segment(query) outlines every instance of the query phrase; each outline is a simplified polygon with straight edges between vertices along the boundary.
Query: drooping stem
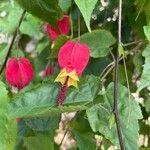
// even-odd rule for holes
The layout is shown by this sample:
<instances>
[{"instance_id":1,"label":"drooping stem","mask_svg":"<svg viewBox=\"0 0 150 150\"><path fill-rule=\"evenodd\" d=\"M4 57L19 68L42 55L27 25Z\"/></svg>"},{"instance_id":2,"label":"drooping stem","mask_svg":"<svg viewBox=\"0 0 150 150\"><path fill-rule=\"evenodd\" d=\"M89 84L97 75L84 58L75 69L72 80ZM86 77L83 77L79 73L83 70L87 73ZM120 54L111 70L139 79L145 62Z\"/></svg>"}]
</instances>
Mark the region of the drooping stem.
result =
<instances>
[{"instance_id":1,"label":"drooping stem","mask_svg":"<svg viewBox=\"0 0 150 150\"><path fill-rule=\"evenodd\" d=\"M67 84L68 82L69 77L67 75L65 82L62 86L58 94L58 106L62 106L63 105L67 94L68 86Z\"/></svg>"},{"instance_id":2,"label":"drooping stem","mask_svg":"<svg viewBox=\"0 0 150 150\"><path fill-rule=\"evenodd\" d=\"M122 135L122 133L121 129L119 116L118 109L118 73L119 59L119 55L117 51L117 53L115 63L115 72L114 87L114 106L113 111L115 119L117 131L119 143L120 145L120 149L123 150L125 149L124 146ZM118 49L122 46L121 37L121 25L122 9L122 0L119 0L119 11L118 26Z\"/></svg>"},{"instance_id":3,"label":"drooping stem","mask_svg":"<svg viewBox=\"0 0 150 150\"><path fill-rule=\"evenodd\" d=\"M0 75L1 75L5 67L10 54L11 54L11 51L14 43L17 36L18 31L21 24L23 20L26 13L26 10L24 10L20 18L17 26L13 36L12 40L8 49L8 51L4 62L0 70Z\"/></svg>"}]
</instances>

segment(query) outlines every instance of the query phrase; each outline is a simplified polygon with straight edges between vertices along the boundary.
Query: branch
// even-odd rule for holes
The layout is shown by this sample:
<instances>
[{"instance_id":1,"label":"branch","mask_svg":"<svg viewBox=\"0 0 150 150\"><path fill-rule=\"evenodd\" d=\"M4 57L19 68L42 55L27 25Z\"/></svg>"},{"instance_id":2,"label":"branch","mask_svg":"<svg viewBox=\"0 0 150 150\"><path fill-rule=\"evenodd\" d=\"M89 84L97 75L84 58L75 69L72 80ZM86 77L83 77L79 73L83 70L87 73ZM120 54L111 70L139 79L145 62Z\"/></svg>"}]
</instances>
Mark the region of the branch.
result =
<instances>
[{"instance_id":1,"label":"branch","mask_svg":"<svg viewBox=\"0 0 150 150\"><path fill-rule=\"evenodd\" d=\"M13 36L12 40L8 49L8 51L4 62L0 70L0 75L1 75L7 63L7 61L9 57L9 56L11 53L12 48L16 38L18 31L23 20L25 15L26 11L24 10L20 18L17 26Z\"/></svg>"},{"instance_id":2,"label":"branch","mask_svg":"<svg viewBox=\"0 0 150 150\"><path fill-rule=\"evenodd\" d=\"M120 123L118 109L118 73L119 59L119 55L117 51L117 54L115 64L115 72L114 87L114 106L113 111L115 118L116 125L118 137L119 142L120 146L120 149L122 150L126 149L124 147L124 145L122 137L122 133ZM118 26L118 49L122 46L121 37L121 25L122 9L122 0L119 0L119 11Z\"/></svg>"}]
</instances>

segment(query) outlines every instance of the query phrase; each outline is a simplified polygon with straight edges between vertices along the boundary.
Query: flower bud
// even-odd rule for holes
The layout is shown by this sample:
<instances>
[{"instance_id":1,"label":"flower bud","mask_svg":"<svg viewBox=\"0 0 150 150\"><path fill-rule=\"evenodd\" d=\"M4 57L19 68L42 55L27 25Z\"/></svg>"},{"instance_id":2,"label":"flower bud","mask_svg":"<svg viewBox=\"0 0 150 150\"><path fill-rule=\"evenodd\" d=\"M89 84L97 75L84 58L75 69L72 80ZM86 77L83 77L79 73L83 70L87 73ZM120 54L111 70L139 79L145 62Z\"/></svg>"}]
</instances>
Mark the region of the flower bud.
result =
<instances>
[{"instance_id":1,"label":"flower bud","mask_svg":"<svg viewBox=\"0 0 150 150\"><path fill-rule=\"evenodd\" d=\"M19 90L21 89L30 83L33 78L34 74L34 71L31 64L28 59L27 59L23 57L18 57L20 58L10 58L7 63L5 77L6 75L6 79L9 84L19 89Z\"/></svg>"},{"instance_id":2,"label":"flower bud","mask_svg":"<svg viewBox=\"0 0 150 150\"><path fill-rule=\"evenodd\" d=\"M57 27L54 27L50 24L47 25L47 31L48 35L53 43L60 35L68 35L70 30L70 21L68 16L66 15L65 14L61 20L58 20L57 25Z\"/></svg>"},{"instance_id":3,"label":"flower bud","mask_svg":"<svg viewBox=\"0 0 150 150\"><path fill-rule=\"evenodd\" d=\"M54 66L49 66L45 68L44 71L44 75L42 76L46 77L50 76L54 74Z\"/></svg>"}]
</instances>

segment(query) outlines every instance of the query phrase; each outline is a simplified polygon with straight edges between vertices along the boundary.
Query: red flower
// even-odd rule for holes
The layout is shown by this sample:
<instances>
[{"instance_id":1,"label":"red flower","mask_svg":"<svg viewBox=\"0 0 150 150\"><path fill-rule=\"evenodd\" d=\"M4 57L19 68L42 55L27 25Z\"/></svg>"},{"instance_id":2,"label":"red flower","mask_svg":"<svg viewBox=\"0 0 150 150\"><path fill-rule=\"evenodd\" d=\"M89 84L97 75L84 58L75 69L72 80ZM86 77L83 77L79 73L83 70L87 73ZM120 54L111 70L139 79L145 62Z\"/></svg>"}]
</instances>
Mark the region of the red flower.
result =
<instances>
[{"instance_id":1,"label":"red flower","mask_svg":"<svg viewBox=\"0 0 150 150\"><path fill-rule=\"evenodd\" d=\"M79 42L69 41L63 45L60 49L58 57L58 62L61 68L62 69L60 73L56 79L56 81L58 81L62 83L63 84L65 83L66 77L69 77L67 85L69 86L73 85L73 86L77 87L77 81L79 80L78 78L82 73L88 63L89 59L89 47L85 44L80 44Z\"/></svg>"},{"instance_id":2,"label":"red flower","mask_svg":"<svg viewBox=\"0 0 150 150\"><path fill-rule=\"evenodd\" d=\"M87 65L89 60L90 55L89 54L89 47L85 44L80 44L79 42L69 41L63 45L60 49L58 57L58 62L61 68L61 71L57 77L55 81L57 82L61 82L62 84L62 86L58 95L58 105L63 105L64 103L65 98L67 94L67 90L70 85L77 87L77 81L79 81L79 76L80 76Z\"/></svg>"},{"instance_id":3,"label":"red flower","mask_svg":"<svg viewBox=\"0 0 150 150\"><path fill-rule=\"evenodd\" d=\"M42 76L47 77L51 75L54 74L54 66L49 66L45 68L44 71L44 75Z\"/></svg>"},{"instance_id":4,"label":"red flower","mask_svg":"<svg viewBox=\"0 0 150 150\"><path fill-rule=\"evenodd\" d=\"M34 72L31 64L28 59L24 58L25 57L22 57L18 58L13 58L9 59L8 63L7 61L6 74L5 72L6 79L10 85L11 85L19 89L21 89L25 86L29 84L33 78Z\"/></svg>"},{"instance_id":5,"label":"red flower","mask_svg":"<svg viewBox=\"0 0 150 150\"><path fill-rule=\"evenodd\" d=\"M53 27L52 25L48 24L47 27L47 31L48 35L52 41L55 41L61 34L66 35L68 35L70 30L70 23L69 18L66 14L65 16L64 14L63 19L59 20L57 23L57 27Z\"/></svg>"}]
</instances>

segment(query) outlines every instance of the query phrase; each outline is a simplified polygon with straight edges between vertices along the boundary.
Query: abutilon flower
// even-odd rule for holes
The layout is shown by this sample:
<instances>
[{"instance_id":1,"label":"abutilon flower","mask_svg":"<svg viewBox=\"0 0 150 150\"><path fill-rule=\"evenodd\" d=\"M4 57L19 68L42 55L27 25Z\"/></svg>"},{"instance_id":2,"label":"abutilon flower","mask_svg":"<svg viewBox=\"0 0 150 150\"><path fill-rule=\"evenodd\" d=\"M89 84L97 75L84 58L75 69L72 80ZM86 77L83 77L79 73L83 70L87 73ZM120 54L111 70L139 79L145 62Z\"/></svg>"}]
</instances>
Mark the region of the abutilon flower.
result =
<instances>
[{"instance_id":1,"label":"abutilon flower","mask_svg":"<svg viewBox=\"0 0 150 150\"><path fill-rule=\"evenodd\" d=\"M5 77L6 75L6 79L9 84L19 89L19 90L21 89L30 83L33 78L34 72L31 64L28 59L27 59L23 57L18 57L20 58L10 58L7 63Z\"/></svg>"},{"instance_id":2,"label":"abutilon flower","mask_svg":"<svg viewBox=\"0 0 150 150\"><path fill-rule=\"evenodd\" d=\"M75 42L70 40L61 47L58 56L58 62L61 68L61 71L55 80L57 82L61 82L62 86L63 85L59 94L58 98L58 102L61 106L63 103L65 98L65 94L63 94L67 91L66 88L70 86L74 86L77 87L77 83L79 80L79 76L81 75L88 63L90 55L89 53L90 49L89 48L86 44L82 44L78 42Z\"/></svg>"},{"instance_id":3,"label":"abutilon flower","mask_svg":"<svg viewBox=\"0 0 150 150\"><path fill-rule=\"evenodd\" d=\"M70 23L69 16L65 15L64 15L62 19L57 22L57 27L54 27L50 24L47 25L47 31L49 38L50 36L51 41L53 41L54 42L59 36L63 34L64 35L68 35L70 30Z\"/></svg>"},{"instance_id":4,"label":"abutilon flower","mask_svg":"<svg viewBox=\"0 0 150 150\"><path fill-rule=\"evenodd\" d=\"M42 76L47 77L53 75L55 70L53 65L49 66L47 66L44 70L44 75Z\"/></svg>"}]
</instances>

